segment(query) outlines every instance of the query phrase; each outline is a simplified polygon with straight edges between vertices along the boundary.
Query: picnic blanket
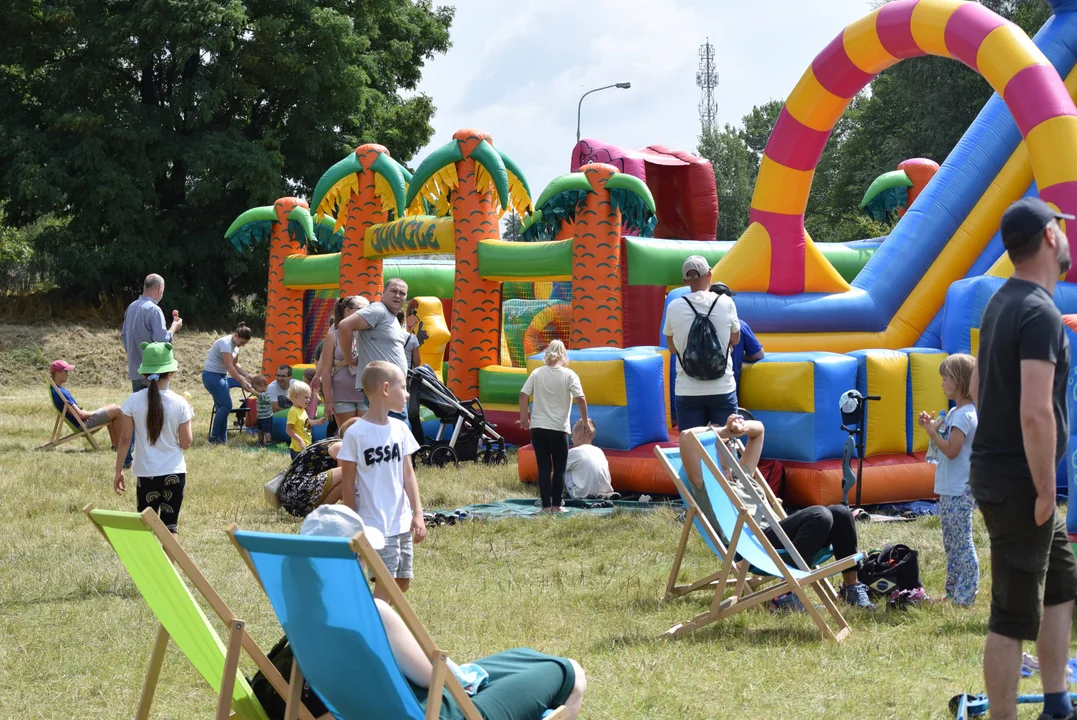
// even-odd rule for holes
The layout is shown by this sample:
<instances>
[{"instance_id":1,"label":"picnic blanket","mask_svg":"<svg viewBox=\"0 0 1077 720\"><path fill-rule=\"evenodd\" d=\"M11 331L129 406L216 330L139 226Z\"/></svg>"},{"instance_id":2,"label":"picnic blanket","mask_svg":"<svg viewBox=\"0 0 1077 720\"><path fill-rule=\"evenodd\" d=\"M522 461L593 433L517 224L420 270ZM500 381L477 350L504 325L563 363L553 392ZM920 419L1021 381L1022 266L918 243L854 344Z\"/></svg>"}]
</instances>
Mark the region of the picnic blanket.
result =
<instances>
[{"instance_id":1,"label":"picnic blanket","mask_svg":"<svg viewBox=\"0 0 1077 720\"><path fill-rule=\"evenodd\" d=\"M564 500L565 511L561 516L574 516L584 514L595 516L606 516L621 512L652 512L660 508L683 509L683 504L679 501L648 501L644 502L625 500ZM536 498L514 498L497 502L468 505L451 511L435 511L434 516L440 513L445 515L466 513L466 516L485 519L526 518L541 515L541 509Z\"/></svg>"}]
</instances>

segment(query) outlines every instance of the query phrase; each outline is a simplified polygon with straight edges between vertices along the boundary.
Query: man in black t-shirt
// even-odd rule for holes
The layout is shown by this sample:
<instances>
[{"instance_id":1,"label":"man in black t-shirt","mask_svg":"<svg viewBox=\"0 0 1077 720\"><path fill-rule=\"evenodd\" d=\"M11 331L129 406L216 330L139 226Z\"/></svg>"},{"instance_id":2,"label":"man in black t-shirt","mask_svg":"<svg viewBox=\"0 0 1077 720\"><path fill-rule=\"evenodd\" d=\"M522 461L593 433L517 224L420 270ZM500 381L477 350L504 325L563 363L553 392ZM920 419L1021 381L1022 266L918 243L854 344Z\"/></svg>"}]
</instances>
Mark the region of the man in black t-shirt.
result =
<instances>
[{"instance_id":1,"label":"man in black t-shirt","mask_svg":"<svg viewBox=\"0 0 1077 720\"><path fill-rule=\"evenodd\" d=\"M1036 197L1025 197L1011 205L1001 219L1001 238L1015 269L1012 276L989 301L982 317L978 363L972 386L980 418L972 449L969 486L982 512L991 542L992 598L983 666L993 720L1016 718L1016 698L1023 640L1036 640L1045 696L1043 719L1074 718L1066 687L1066 666L1074 601L1077 596L1077 561L1068 543L1064 519L1055 510L1056 469L1066 449L1068 420L1065 396L1070 357L1069 343L1052 296L1057 280L1071 267L1068 239L1057 221L1075 218L1057 213Z\"/></svg>"}]
</instances>

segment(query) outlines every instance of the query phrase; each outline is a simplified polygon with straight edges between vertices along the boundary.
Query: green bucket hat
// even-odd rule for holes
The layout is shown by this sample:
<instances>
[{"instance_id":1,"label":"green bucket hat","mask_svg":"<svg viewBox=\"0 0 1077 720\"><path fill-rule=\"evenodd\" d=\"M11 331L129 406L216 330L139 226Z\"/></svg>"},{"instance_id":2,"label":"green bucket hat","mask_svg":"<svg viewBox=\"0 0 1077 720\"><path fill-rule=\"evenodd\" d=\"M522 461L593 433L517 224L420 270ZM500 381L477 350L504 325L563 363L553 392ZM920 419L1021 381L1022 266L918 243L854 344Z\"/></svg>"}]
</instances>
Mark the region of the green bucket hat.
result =
<instances>
[{"instance_id":1,"label":"green bucket hat","mask_svg":"<svg viewBox=\"0 0 1077 720\"><path fill-rule=\"evenodd\" d=\"M178 370L178 365L173 354L171 343L144 343L140 344L143 354L142 362L138 370L139 374L146 375L169 373Z\"/></svg>"}]
</instances>

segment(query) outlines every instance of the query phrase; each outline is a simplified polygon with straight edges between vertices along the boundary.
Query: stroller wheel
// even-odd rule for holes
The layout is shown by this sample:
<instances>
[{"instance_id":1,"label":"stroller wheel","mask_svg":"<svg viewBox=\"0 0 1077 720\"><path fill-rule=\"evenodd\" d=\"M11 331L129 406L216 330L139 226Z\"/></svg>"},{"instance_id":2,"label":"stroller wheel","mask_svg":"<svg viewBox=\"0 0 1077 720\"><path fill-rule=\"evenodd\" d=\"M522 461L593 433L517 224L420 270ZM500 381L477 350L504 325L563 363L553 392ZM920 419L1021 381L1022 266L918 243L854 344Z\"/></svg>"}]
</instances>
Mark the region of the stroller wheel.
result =
<instances>
[{"instance_id":1,"label":"stroller wheel","mask_svg":"<svg viewBox=\"0 0 1077 720\"><path fill-rule=\"evenodd\" d=\"M491 464L493 461L492 457L493 453L488 449L482 451L480 459L483 464Z\"/></svg>"},{"instance_id":2,"label":"stroller wheel","mask_svg":"<svg viewBox=\"0 0 1077 720\"><path fill-rule=\"evenodd\" d=\"M413 463L418 464L430 464L431 447L423 444L413 455Z\"/></svg>"},{"instance_id":3,"label":"stroller wheel","mask_svg":"<svg viewBox=\"0 0 1077 720\"><path fill-rule=\"evenodd\" d=\"M458 458L456 453L451 447L443 446L433 449L429 456L428 463L436 467L444 467L450 463L454 466L458 466Z\"/></svg>"},{"instance_id":4,"label":"stroller wheel","mask_svg":"<svg viewBox=\"0 0 1077 720\"><path fill-rule=\"evenodd\" d=\"M493 454L490 463L496 465L503 465L507 464L507 456L504 450L499 450Z\"/></svg>"}]
</instances>

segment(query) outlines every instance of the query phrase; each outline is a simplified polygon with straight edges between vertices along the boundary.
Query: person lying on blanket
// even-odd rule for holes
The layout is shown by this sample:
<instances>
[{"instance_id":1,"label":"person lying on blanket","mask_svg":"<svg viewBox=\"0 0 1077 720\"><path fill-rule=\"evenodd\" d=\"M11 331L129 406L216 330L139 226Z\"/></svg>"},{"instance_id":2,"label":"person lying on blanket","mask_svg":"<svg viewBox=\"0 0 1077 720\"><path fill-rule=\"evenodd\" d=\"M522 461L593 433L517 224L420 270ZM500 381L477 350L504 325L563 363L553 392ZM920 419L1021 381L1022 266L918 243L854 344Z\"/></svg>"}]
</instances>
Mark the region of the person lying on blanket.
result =
<instances>
[{"instance_id":1,"label":"person lying on blanket","mask_svg":"<svg viewBox=\"0 0 1077 720\"><path fill-rule=\"evenodd\" d=\"M543 655L522 647L514 660L505 659L497 664L484 667L474 663L458 666L450 660L449 667L469 695L474 695L487 686L491 691L482 704L483 716L489 720L539 720L545 708L563 704L565 708L564 720L575 720L579 715L586 686L586 678L583 669L576 660ZM405 622L391 605L379 598L373 598L392 653L403 675L415 686L422 689L429 689L434 673L433 665ZM377 549L385 542L380 532L366 526L355 511L342 504L320 506L307 515L300 529L300 534L351 538L358 532L364 532ZM530 675L531 682L526 687L508 677L539 659L545 659L545 672ZM571 671L558 671L558 666L567 663Z\"/></svg>"},{"instance_id":2,"label":"person lying on blanket","mask_svg":"<svg viewBox=\"0 0 1077 720\"><path fill-rule=\"evenodd\" d=\"M778 523L805 562L810 562L824 547L832 546L835 557L842 558L856 553L858 540L855 522L849 508L840 504L828 506L816 505L796 511ZM740 460L741 467L750 480L758 496L766 501L766 495L754 479L763 446L764 428L761 422L744 418L735 414L730 416L723 427L710 426L723 441L746 437L745 448ZM683 441L691 430L681 432L681 451L683 464L691 484L690 489L698 504L714 529L718 528L702 479L701 462L692 444ZM769 541L779 549L782 545L753 494L743 488L729 469L725 467L725 474L730 486L762 528ZM870 609L874 607L869 600L866 586L858 581L856 567L844 572L840 595L849 605ZM799 599L791 592L771 600L772 608L778 610L803 610Z\"/></svg>"}]
</instances>

